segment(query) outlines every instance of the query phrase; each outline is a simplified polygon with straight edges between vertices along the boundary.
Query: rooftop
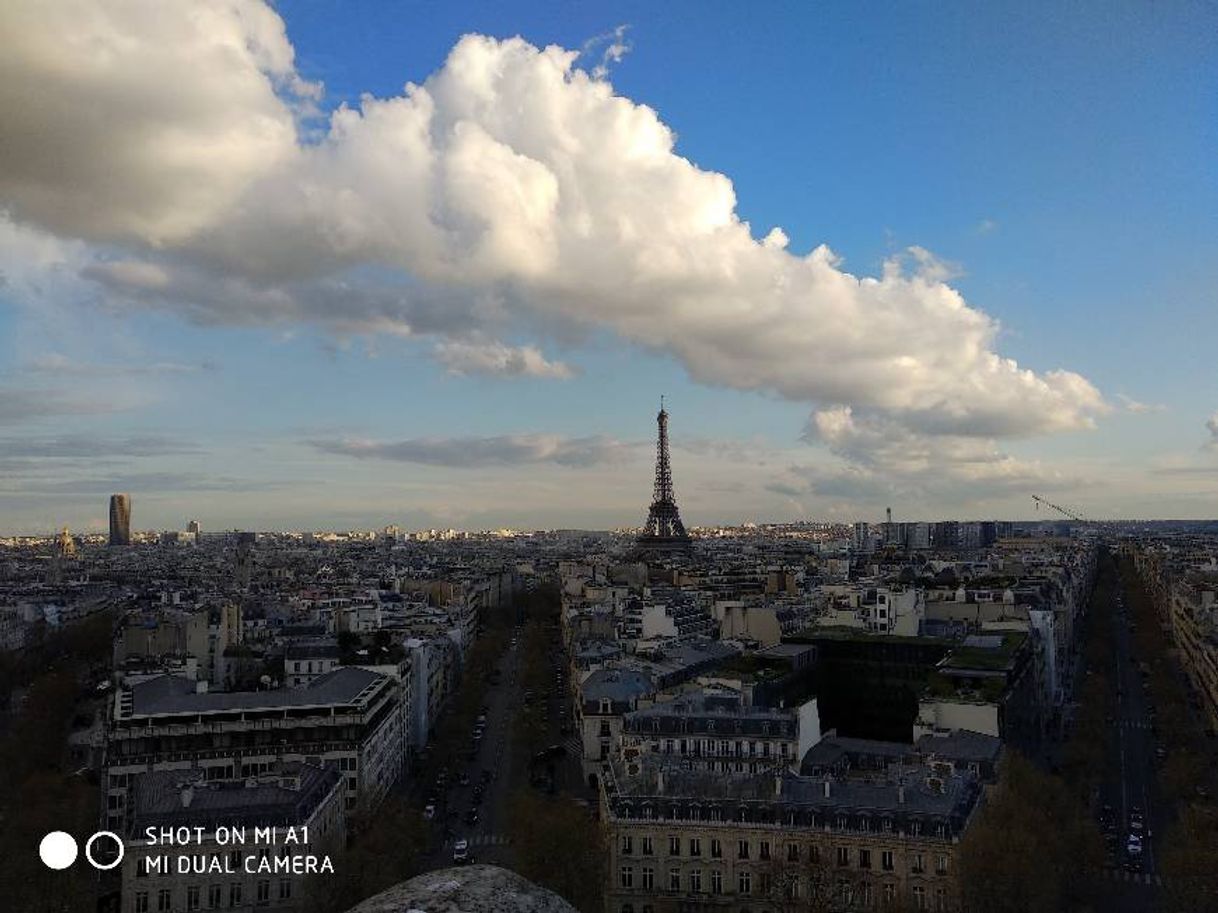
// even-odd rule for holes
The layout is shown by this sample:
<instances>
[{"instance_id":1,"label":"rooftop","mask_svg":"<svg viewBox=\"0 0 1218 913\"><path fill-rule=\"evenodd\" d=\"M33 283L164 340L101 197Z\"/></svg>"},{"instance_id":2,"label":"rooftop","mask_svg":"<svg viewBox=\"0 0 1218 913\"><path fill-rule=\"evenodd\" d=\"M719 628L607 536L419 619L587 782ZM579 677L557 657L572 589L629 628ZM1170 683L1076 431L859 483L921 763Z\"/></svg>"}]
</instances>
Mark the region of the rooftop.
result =
<instances>
[{"instance_id":1,"label":"rooftop","mask_svg":"<svg viewBox=\"0 0 1218 913\"><path fill-rule=\"evenodd\" d=\"M183 677L167 675L134 685L131 689L131 711L123 716L147 716L167 714L196 714L219 713L228 711L355 704L385 678L380 674L353 667L343 667L320 676L302 688L241 692L197 692L195 681Z\"/></svg>"},{"instance_id":2,"label":"rooftop","mask_svg":"<svg viewBox=\"0 0 1218 913\"><path fill-rule=\"evenodd\" d=\"M302 763L282 764L274 774L255 779L233 783L209 784L203 782L196 771L158 771L135 775L133 786L133 816L129 831L131 835L143 834L145 827L199 826L212 829L217 826L238 823L247 827L296 824L306 821L341 783L341 775L337 768L322 768Z\"/></svg>"}]
</instances>

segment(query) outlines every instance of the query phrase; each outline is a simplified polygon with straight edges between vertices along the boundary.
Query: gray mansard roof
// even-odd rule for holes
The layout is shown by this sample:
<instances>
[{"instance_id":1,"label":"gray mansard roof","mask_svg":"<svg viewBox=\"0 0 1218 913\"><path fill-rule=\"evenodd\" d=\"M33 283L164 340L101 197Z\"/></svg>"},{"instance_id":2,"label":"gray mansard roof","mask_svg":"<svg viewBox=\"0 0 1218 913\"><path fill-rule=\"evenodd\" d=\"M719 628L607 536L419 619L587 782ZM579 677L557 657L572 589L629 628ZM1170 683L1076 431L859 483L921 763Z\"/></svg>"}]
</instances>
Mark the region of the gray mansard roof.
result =
<instances>
[{"instance_id":1,"label":"gray mansard roof","mask_svg":"<svg viewBox=\"0 0 1218 913\"><path fill-rule=\"evenodd\" d=\"M718 808L721 820L818 826L832 825L840 815L850 820L850 829L878 829L878 819L938 819L950 823L954 831L961 827L980 796L979 780L971 774L938 775L925 766L910 767L869 778L841 779L770 773L751 774L704 771L657 755L643 755L628 767L622 762L613 762L610 795L611 813L620 818L670 818L704 820L710 808Z\"/></svg>"},{"instance_id":2,"label":"gray mansard roof","mask_svg":"<svg viewBox=\"0 0 1218 913\"><path fill-rule=\"evenodd\" d=\"M795 716L789 711L741 705L739 697L701 690L627 714L623 721L627 731L641 733L710 735L728 737L736 735L786 735L794 737L796 733Z\"/></svg>"},{"instance_id":3,"label":"gray mansard roof","mask_svg":"<svg viewBox=\"0 0 1218 913\"><path fill-rule=\"evenodd\" d=\"M281 765L276 774L260 780L206 785L189 771L158 771L135 775L133 786L134 813L130 829L131 835L140 836L147 827L201 826L208 829L236 823L247 827L298 824L307 820L341 782L341 774L335 767L319 768L305 763ZM183 802L183 790L189 784L189 805ZM283 785L293 780L295 785Z\"/></svg>"}]
</instances>

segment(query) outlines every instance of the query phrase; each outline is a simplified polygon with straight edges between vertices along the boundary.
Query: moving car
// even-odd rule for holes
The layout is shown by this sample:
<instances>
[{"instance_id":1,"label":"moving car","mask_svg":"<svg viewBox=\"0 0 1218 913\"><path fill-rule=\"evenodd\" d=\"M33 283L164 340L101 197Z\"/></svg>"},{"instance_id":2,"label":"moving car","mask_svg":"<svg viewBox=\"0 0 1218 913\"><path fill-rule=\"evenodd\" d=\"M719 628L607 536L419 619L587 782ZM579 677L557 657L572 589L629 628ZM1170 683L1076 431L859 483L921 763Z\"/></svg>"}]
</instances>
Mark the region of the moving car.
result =
<instances>
[{"instance_id":1,"label":"moving car","mask_svg":"<svg viewBox=\"0 0 1218 913\"><path fill-rule=\"evenodd\" d=\"M435 819L436 809L435 804L429 804L424 807L423 816L428 821Z\"/></svg>"},{"instance_id":2,"label":"moving car","mask_svg":"<svg viewBox=\"0 0 1218 913\"><path fill-rule=\"evenodd\" d=\"M1136 834L1130 834L1127 841L1126 848L1127 854L1131 857L1136 857L1141 855L1143 850L1141 838Z\"/></svg>"}]
</instances>

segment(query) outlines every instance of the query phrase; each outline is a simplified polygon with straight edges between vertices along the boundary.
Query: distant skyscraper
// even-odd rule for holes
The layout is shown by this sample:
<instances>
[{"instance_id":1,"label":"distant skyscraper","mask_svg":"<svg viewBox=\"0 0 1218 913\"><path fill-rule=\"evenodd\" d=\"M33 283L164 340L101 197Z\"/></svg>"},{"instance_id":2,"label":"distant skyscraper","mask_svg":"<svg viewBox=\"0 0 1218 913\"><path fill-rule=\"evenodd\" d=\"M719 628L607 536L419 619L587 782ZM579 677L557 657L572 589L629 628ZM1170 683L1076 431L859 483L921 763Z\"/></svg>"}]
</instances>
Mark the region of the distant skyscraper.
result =
<instances>
[{"instance_id":1,"label":"distant skyscraper","mask_svg":"<svg viewBox=\"0 0 1218 913\"><path fill-rule=\"evenodd\" d=\"M191 519L187 525L187 535L197 544L199 544L201 539L201 527L199 521Z\"/></svg>"},{"instance_id":2,"label":"distant skyscraper","mask_svg":"<svg viewBox=\"0 0 1218 913\"><path fill-rule=\"evenodd\" d=\"M130 545L131 539L131 497L127 494L115 494L110 497L109 516L110 527L109 534L109 545L114 546L121 546Z\"/></svg>"},{"instance_id":3,"label":"distant skyscraper","mask_svg":"<svg viewBox=\"0 0 1218 913\"><path fill-rule=\"evenodd\" d=\"M658 432L656 466L653 500L645 527L637 542L644 551L680 551L690 548L690 538L680 519L673 488L668 441L668 415L661 400L661 409L657 416Z\"/></svg>"}]
</instances>

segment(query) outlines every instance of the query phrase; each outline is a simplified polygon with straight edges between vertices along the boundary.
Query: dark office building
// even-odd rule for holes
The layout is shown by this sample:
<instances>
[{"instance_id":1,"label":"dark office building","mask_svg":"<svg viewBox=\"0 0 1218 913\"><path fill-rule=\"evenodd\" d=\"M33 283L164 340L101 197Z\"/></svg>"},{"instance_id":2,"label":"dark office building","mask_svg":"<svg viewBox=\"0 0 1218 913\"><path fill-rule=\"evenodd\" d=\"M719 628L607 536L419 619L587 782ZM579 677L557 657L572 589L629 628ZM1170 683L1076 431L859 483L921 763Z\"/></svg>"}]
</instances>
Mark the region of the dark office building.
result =
<instances>
[{"instance_id":1,"label":"dark office building","mask_svg":"<svg viewBox=\"0 0 1218 913\"><path fill-rule=\"evenodd\" d=\"M114 546L122 546L129 545L131 541L131 497L127 494L115 494L110 497L109 514L109 545Z\"/></svg>"}]
</instances>

